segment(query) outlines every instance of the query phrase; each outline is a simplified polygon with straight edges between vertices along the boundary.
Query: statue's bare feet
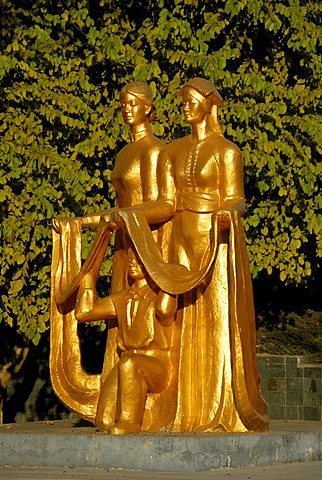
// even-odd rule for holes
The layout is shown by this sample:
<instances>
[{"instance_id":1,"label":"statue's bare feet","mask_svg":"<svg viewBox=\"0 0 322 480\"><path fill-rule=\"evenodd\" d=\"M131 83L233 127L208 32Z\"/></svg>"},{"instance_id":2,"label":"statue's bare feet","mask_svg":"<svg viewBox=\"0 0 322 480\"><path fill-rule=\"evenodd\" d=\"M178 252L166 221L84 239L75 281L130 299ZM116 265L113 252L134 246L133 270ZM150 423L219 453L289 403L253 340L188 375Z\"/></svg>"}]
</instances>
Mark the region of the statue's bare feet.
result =
<instances>
[{"instance_id":1,"label":"statue's bare feet","mask_svg":"<svg viewBox=\"0 0 322 480\"><path fill-rule=\"evenodd\" d=\"M108 433L112 435L124 435L128 434L139 433L141 430L141 424L135 424L125 420L121 420L117 422L114 425L108 429Z\"/></svg>"}]
</instances>

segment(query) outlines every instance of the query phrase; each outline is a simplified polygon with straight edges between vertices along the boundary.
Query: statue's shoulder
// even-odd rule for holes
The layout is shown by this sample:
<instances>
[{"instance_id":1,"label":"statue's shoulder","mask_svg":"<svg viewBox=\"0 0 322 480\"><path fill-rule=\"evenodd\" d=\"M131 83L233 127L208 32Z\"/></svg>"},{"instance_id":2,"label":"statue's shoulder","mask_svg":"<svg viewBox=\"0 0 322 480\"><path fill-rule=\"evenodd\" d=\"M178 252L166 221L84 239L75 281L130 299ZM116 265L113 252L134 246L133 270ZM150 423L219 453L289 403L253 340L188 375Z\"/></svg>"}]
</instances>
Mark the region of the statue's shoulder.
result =
<instances>
[{"instance_id":1,"label":"statue's shoulder","mask_svg":"<svg viewBox=\"0 0 322 480\"><path fill-rule=\"evenodd\" d=\"M186 146L189 142L189 136L185 136L187 137L180 138L168 143L163 147L162 151L165 155L170 156L175 155L180 151L182 152L186 147Z\"/></svg>"},{"instance_id":2,"label":"statue's shoulder","mask_svg":"<svg viewBox=\"0 0 322 480\"><path fill-rule=\"evenodd\" d=\"M164 141L163 141L154 135L152 133L151 135L147 135L143 140L146 146L147 150L157 150L161 151L165 146L166 145Z\"/></svg>"},{"instance_id":3,"label":"statue's shoulder","mask_svg":"<svg viewBox=\"0 0 322 480\"><path fill-rule=\"evenodd\" d=\"M117 153L115 158L115 162L120 161L118 160L123 159L123 157L127 157L129 154L133 149L133 143L128 143L122 147Z\"/></svg>"},{"instance_id":4,"label":"statue's shoulder","mask_svg":"<svg viewBox=\"0 0 322 480\"><path fill-rule=\"evenodd\" d=\"M222 135L218 135L215 141L216 142L216 146L219 151L221 155L221 156L226 157L226 155L232 156L235 157L241 157L241 151L237 145L223 136Z\"/></svg>"}]
</instances>

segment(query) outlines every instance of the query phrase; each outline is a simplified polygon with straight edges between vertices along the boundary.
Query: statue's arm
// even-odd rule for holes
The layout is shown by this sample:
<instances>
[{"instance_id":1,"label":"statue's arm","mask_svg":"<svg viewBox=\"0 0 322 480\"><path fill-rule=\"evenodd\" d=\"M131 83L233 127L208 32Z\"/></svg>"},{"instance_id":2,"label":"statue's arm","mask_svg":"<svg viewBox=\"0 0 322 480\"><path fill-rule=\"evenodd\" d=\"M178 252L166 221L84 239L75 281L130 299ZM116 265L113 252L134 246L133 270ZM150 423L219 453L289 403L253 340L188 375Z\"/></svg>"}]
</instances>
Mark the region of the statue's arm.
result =
<instances>
[{"instance_id":1,"label":"statue's arm","mask_svg":"<svg viewBox=\"0 0 322 480\"><path fill-rule=\"evenodd\" d=\"M116 309L114 301L114 295L108 296L102 299L96 299L96 291L90 288L83 290L77 297L76 305L75 310L75 315L76 319L80 322L92 322L113 319L117 317Z\"/></svg>"},{"instance_id":2,"label":"statue's arm","mask_svg":"<svg viewBox=\"0 0 322 480\"><path fill-rule=\"evenodd\" d=\"M233 146L226 148L223 153L222 164L223 171L222 180L222 190L221 194L222 202L220 208L222 210L232 212L236 211L242 215L245 211L245 202L243 180L243 168L241 152L237 146L233 145Z\"/></svg>"},{"instance_id":3,"label":"statue's arm","mask_svg":"<svg viewBox=\"0 0 322 480\"><path fill-rule=\"evenodd\" d=\"M158 162L156 173L158 197L157 200L145 202L142 206L141 210L144 214L149 224L162 223L171 219L175 210L175 186L173 172L173 166L171 160L169 146L165 146L160 152Z\"/></svg>"},{"instance_id":4,"label":"statue's arm","mask_svg":"<svg viewBox=\"0 0 322 480\"><path fill-rule=\"evenodd\" d=\"M117 206L109 209L93 213L87 214L83 217L82 218L82 228L97 228L98 225L102 216L104 216L105 220L108 221L113 219L115 214L116 214L118 210Z\"/></svg>"},{"instance_id":5,"label":"statue's arm","mask_svg":"<svg viewBox=\"0 0 322 480\"><path fill-rule=\"evenodd\" d=\"M167 154L164 154L164 150L161 150L158 161L155 180L157 186L158 196L156 200L146 200L141 204L125 209L128 210L140 211L145 215L146 219L149 224L156 224L165 222L171 219L173 215L175 206L175 190L171 164L170 159ZM120 216L116 214L115 219L120 228L126 228L123 220Z\"/></svg>"},{"instance_id":6,"label":"statue's arm","mask_svg":"<svg viewBox=\"0 0 322 480\"><path fill-rule=\"evenodd\" d=\"M221 199L220 207L216 213L221 230L230 228L230 222L232 212L237 212L241 215L243 215L245 211L245 202L243 182L243 173L242 156L238 147L234 145L224 149L221 153L221 167L222 171L220 188L221 192Z\"/></svg>"},{"instance_id":7,"label":"statue's arm","mask_svg":"<svg viewBox=\"0 0 322 480\"><path fill-rule=\"evenodd\" d=\"M160 152L160 147L154 145L149 148L147 153L140 158L140 172L142 189L143 203L150 201L155 201L158 196L157 171L158 160Z\"/></svg>"},{"instance_id":8,"label":"statue's arm","mask_svg":"<svg viewBox=\"0 0 322 480\"><path fill-rule=\"evenodd\" d=\"M75 219L81 220L81 224L82 228L92 228L94 229L98 227L100 220L103 215L107 222L113 222L115 214L120 210L116 207L110 208L112 209L105 210L91 214L88 214L83 217L72 217ZM52 224L52 228L56 233L60 234L62 233L63 225L71 219L62 217L60 218L53 218Z\"/></svg>"}]
</instances>

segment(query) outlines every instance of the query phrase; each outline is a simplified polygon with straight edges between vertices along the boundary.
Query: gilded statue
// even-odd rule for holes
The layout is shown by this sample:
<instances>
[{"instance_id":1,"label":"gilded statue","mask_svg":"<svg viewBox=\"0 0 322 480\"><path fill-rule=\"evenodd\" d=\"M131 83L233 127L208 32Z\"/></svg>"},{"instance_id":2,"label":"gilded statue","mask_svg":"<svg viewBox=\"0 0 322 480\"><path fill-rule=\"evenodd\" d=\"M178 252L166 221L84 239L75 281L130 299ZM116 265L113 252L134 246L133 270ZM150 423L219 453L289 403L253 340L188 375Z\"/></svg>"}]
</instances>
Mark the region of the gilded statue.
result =
<instances>
[{"instance_id":1,"label":"gilded statue","mask_svg":"<svg viewBox=\"0 0 322 480\"><path fill-rule=\"evenodd\" d=\"M245 210L242 157L239 148L223 136L216 111L224 101L212 83L197 76L183 86L178 93L182 98L184 118L191 127L191 134L165 145L153 138L158 145L150 187L146 189L146 176L134 175L140 185L140 196L133 198L132 181L128 183L130 204L126 204L126 195L120 195L124 182L115 183L119 204L113 211L101 212L90 220L98 227L97 236L88 259L81 265L78 258L76 268L66 268L67 251L72 251L73 245L62 237L63 223L54 226L60 250L53 260L53 286L52 379L56 392L70 408L96 424L99 430L115 435L142 431L201 432L230 431L234 432L265 431L269 427L265 403L261 395L255 352L255 326L251 279L241 218ZM78 367L76 335L71 341L63 331L69 321L75 327L78 321L90 321L118 317L118 327L110 330L103 370L99 383L93 384L93 376L79 377L72 388L57 389L57 349L73 350L72 364ZM95 283L105 247L114 228L123 241L120 251L127 262L134 258L140 270L141 282L153 297L147 308L142 306L141 315L126 313L137 281L122 262L123 281L118 280L108 299L96 299ZM139 359L148 366L147 356L166 365L157 388L152 389L146 373L144 388L138 389L139 375L122 373L121 365L128 356L143 355ZM138 345L124 343L124 330L135 323L140 331ZM131 155L130 149L122 158L124 163L135 161L139 154ZM151 331L146 345L143 341L149 314ZM133 388L143 392L138 403L132 399ZM163 333L168 340L164 343L155 340L157 330ZM79 233L89 218L75 220ZM63 317L60 331L55 329L57 313ZM86 394L82 403L76 395L80 388ZM126 110L124 98L121 91L122 112ZM153 101L143 98L143 104L151 106ZM123 279L128 270L130 283ZM131 125L127 116L123 113L124 121ZM141 299L137 299L137 309L139 313ZM117 266L117 250L113 266ZM115 170L119 169L117 157Z\"/></svg>"}]
</instances>

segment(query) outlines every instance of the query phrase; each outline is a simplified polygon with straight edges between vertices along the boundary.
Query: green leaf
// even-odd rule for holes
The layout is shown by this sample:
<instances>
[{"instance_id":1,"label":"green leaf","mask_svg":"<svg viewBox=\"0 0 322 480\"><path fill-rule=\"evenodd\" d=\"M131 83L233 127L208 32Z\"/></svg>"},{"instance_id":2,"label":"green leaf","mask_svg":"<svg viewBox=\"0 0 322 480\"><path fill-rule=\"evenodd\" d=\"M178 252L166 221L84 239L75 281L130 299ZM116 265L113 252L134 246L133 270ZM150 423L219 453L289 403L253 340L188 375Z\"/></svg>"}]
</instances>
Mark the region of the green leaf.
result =
<instances>
[{"instance_id":1,"label":"green leaf","mask_svg":"<svg viewBox=\"0 0 322 480\"><path fill-rule=\"evenodd\" d=\"M19 292L20 292L23 287L24 283L22 279L17 279L19 280L14 280L11 282L10 283L10 288L8 292L9 295L15 295Z\"/></svg>"}]
</instances>

